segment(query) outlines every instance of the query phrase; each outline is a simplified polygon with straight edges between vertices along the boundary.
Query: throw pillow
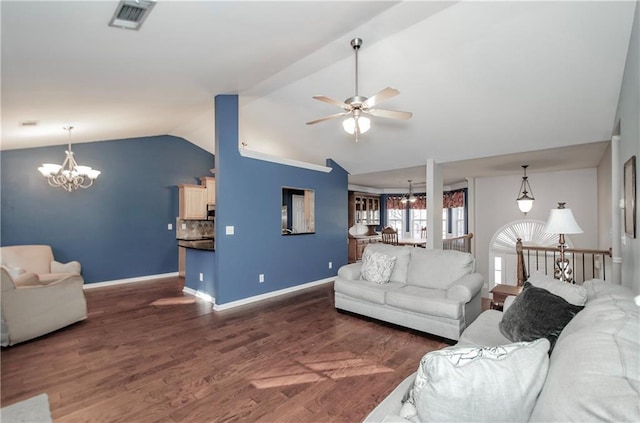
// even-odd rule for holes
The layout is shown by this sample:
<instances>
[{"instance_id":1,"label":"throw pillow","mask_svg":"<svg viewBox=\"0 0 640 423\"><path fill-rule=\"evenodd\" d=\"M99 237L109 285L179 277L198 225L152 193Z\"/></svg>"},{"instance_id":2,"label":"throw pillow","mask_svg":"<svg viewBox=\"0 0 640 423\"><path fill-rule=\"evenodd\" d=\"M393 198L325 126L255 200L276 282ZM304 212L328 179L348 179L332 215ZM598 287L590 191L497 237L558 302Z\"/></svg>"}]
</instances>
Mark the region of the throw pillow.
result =
<instances>
[{"instance_id":1,"label":"throw pillow","mask_svg":"<svg viewBox=\"0 0 640 423\"><path fill-rule=\"evenodd\" d=\"M81 264L77 261L73 261L66 263L61 263L54 260L51 264L51 273L72 273L81 274Z\"/></svg>"},{"instance_id":2,"label":"throw pillow","mask_svg":"<svg viewBox=\"0 0 640 423\"><path fill-rule=\"evenodd\" d=\"M25 273L25 270L19 267L5 266L4 266L13 279L14 279L20 275Z\"/></svg>"},{"instance_id":3,"label":"throw pillow","mask_svg":"<svg viewBox=\"0 0 640 423\"><path fill-rule=\"evenodd\" d=\"M541 338L547 338L550 342L550 354L556 341L563 329L576 314L584 308L569 303L561 297L541 288L534 287L531 283L525 282L522 293L515 298L511 306L505 311L499 324L499 328L502 334L513 342L530 341Z\"/></svg>"},{"instance_id":4,"label":"throw pillow","mask_svg":"<svg viewBox=\"0 0 640 423\"><path fill-rule=\"evenodd\" d=\"M362 257L361 278L362 279L380 284L389 282L396 258L395 256L391 256L366 249L365 250Z\"/></svg>"},{"instance_id":5,"label":"throw pillow","mask_svg":"<svg viewBox=\"0 0 640 423\"><path fill-rule=\"evenodd\" d=\"M532 342L486 347L452 347L428 353L421 359L412 393L420 421L425 422L460 421L527 421L531 413L546 378L549 362L548 352L549 342L545 338Z\"/></svg>"},{"instance_id":6,"label":"throw pillow","mask_svg":"<svg viewBox=\"0 0 640 423\"><path fill-rule=\"evenodd\" d=\"M533 286L545 289L552 293L561 297L571 304L578 306L584 306L587 300L587 293L586 288L581 285L577 285L563 282L541 272L535 272L529 276L528 280Z\"/></svg>"}]
</instances>

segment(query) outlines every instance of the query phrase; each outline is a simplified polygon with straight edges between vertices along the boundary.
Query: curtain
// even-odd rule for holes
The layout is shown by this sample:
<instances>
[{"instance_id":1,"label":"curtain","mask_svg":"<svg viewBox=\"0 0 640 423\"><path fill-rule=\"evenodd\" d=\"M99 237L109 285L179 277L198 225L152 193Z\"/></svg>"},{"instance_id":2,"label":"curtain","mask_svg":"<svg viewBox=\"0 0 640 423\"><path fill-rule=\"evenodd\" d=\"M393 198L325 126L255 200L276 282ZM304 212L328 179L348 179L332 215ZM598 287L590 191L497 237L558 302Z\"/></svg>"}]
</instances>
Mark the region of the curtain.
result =
<instances>
[{"instance_id":1,"label":"curtain","mask_svg":"<svg viewBox=\"0 0 640 423\"><path fill-rule=\"evenodd\" d=\"M397 209L401 210L405 209L405 205L401 203L402 196L395 196L389 195L388 197L387 195L386 205L387 209Z\"/></svg>"},{"instance_id":2,"label":"curtain","mask_svg":"<svg viewBox=\"0 0 640 423\"><path fill-rule=\"evenodd\" d=\"M413 195L416 197L416 201L412 203L409 203L411 209L425 209L427 208L426 199L426 195L422 194L418 195Z\"/></svg>"},{"instance_id":3,"label":"curtain","mask_svg":"<svg viewBox=\"0 0 640 423\"><path fill-rule=\"evenodd\" d=\"M455 191L451 191L443 193L443 208L453 208L464 207L464 190L457 190Z\"/></svg>"}]
</instances>

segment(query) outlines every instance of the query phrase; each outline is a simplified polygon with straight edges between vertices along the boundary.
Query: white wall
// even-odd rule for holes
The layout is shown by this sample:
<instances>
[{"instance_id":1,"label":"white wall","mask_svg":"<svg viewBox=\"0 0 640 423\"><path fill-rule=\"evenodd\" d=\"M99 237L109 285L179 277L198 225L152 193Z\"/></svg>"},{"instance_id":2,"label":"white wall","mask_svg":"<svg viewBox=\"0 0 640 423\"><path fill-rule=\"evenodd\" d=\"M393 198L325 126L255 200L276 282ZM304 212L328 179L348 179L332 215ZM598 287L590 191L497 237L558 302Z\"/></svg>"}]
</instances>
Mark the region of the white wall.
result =
<instances>
[{"instance_id":1,"label":"white wall","mask_svg":"<svg viewBox=\"0 0 640 423\"><path fill-rule=\"evenodd\" d=\"M531 164L528 174L535 200L533 209L527 214L526 218L536 219L546 222L551 209L556 208L559 201L566 202L566 207L571 208L578 223L585 233L570 236L575 248L598 248L598 218L597 173L596 168L569 171L542 173L533 173L535 165ZM476 221L476 249L477 269L488 282L492 281L489 277L489 245L492 237L497 230L508 223L525 218L525 216L519 211L516 201L522 177L522 174L505 177L488 177L476 179L475 205Z\"/></svg>"},{"instance_id":2,"label":"white wall","mask_svg":"<svg viewBox=\"0 0 640 423\"><path fill-rule=\"evenodd\" d=\"M616 117L616 122L620 122L620 156L612 159L618 161L621 172L625 163L631 156L636 155L636 181L640 181L638 174L638 168L640 164L640 51L640 2L636 0L636 7L634 21L620 95ZM622 284L631 288L640 295L640 227L636 227L636 239L624 235L624 221L622 221L621 233L623 234L622 251ZM638 202L638 196L640 189L636 188L636 223L640 226L640 208Z\"/></svg>"}]
</instances>

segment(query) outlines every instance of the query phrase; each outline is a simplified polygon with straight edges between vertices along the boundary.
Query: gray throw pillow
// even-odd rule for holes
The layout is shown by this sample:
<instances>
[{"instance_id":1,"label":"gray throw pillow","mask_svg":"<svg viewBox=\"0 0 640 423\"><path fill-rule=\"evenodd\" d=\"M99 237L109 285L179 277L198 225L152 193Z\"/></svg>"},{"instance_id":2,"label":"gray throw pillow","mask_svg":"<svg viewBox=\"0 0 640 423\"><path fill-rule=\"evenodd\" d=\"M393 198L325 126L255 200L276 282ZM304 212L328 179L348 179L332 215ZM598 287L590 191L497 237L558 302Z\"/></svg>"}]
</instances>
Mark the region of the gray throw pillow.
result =
<instances>
[{"instance_id":1,"label":"gray throw pillow","mask_svg":"<svg viewBox=\"0 0 640 423\"><path fill-rule=\"evenodd\" d=\"M556 341L564 328L575 315L585 307L573 305L562 298L544 289L535 287L530 282L525 282L523 291L514 300L512 304L503 314L499 327L502 334L513 342L531 341L541 338L547 338L551 345L549 351L550 355Z\"/></svg>"}]
</instances>

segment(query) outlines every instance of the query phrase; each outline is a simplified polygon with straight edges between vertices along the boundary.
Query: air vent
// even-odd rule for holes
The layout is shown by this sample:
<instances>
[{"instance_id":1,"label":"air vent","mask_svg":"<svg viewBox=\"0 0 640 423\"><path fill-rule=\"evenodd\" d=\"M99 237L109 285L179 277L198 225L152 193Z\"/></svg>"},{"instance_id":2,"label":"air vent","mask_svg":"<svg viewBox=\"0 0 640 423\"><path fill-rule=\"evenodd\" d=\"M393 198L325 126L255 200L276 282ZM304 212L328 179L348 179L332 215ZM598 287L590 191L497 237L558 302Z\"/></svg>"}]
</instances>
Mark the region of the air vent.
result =
<instances>
[{"instance_id":1,"label":"air vent","mask_svg":"<svg viewBox=\"0 0 640 423\"><path fill-rule=\"evenodd\" d=\"M119 4L109 24L109 26L125 29L129 29L138 30L155 4L155 1L143 0L122 0Z\"/></svg>"},{"instance_id":2,"label":"air vent","mask_svg":"<svg viewBox=\"0 0 640 423\"><path fill-rule=\"evenodd\" d=\"M20 126L23 127L31 127L39 125L37 121L22 121L21 123L20 121Z\"/></svg>"}]
</instances>

